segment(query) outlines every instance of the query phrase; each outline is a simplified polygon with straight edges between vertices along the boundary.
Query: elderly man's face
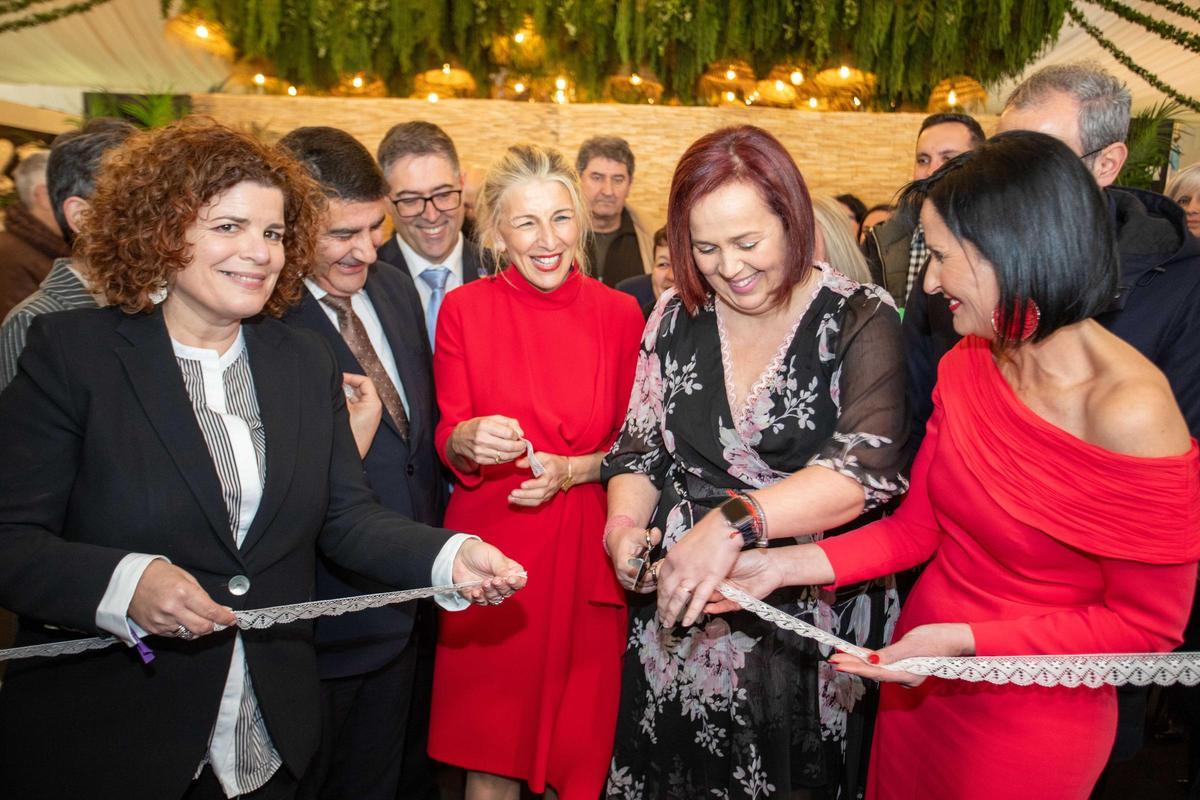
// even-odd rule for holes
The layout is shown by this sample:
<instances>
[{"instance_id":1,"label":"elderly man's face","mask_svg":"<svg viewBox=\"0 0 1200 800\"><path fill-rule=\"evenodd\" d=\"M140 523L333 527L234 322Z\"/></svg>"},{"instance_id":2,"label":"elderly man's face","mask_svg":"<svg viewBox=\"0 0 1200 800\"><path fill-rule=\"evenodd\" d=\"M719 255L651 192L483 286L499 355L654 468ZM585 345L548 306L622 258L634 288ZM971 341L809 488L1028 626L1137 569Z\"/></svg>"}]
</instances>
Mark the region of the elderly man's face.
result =
<instances>
[{"instance_id":1,"label":"elderly man's face","mask_svg":"<svg viewBox=\"0 0 1200 800\"><path fill-rule=\"evenodd\" d=\"M593 157L586 166L581 177L585 200L593 218L607 219L619 216L623 209L631 186L631 178L625 163L602 157Z\"/></svg>"},{"instance_id":2,"label":"elderly man's face","mask_svg":"<svg viewBox=\"0 0 1200 800\"><path fill-rule=\"evenodd\" d=\"M336 296L349 296L359 291L365 283L370 265L376 261L376 250L382 242L382 229L386 214L383 198L367 202L348 202L330 198L325 227L318 240L317 259L314 281L326 291Z\"/></svg>"}]
</instances>

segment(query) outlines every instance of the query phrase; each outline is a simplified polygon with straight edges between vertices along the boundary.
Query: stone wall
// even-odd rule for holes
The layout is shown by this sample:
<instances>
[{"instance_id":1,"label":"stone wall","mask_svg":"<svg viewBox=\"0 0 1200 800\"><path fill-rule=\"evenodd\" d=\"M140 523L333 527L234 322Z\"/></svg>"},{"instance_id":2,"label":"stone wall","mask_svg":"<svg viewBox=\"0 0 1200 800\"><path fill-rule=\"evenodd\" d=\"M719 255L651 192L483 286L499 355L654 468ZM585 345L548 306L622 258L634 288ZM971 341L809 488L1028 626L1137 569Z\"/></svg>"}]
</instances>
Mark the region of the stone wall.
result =
<instances>
[{"instance_id":1,"label":"stone wall","mask_svg":"<svg viewBox=\"0 0 1200 800\"><path fill-rule=\"evenodd\" d=\"M193 96L195 111L235 125L248 126L276 138L301 125L330 125L349 131L374 152L387 129L398 122L421 118L437 123L453 136L464 164L484 167L510 144L524 140L554 145L573 157L582 141L595 134L618 135L629 140L637 161L630 202L653 220L663 221L672 171L681 153L700 135L723 126L748 123L769 129L790 150L814 193L854 192L869 205L886 201L910 177L915 139L923 114L822 113L762 108L722 107L667 107L602 104L565 105L478 100L347 99L210 94ZM989 132L995 125L994 117L980 120Z\"/></svg>"}]
</instances>

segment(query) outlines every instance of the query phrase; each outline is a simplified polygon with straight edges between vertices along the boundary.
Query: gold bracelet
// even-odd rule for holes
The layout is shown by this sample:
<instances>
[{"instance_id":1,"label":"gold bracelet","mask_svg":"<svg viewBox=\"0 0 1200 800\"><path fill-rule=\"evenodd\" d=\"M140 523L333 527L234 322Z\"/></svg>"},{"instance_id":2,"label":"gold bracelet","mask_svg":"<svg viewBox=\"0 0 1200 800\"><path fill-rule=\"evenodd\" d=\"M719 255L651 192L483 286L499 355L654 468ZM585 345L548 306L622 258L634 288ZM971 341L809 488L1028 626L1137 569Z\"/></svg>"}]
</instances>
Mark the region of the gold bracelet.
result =
<instances>
[{"instance_id":1,"label":"gold bracelet","mask_svg":"<svg viewBox=\"0 0 1200 800\"><path fill-rule=\"evenodd\" d=\"M571 457L567 455L566 459L567 463L567 477L560 486L560 491L567 492L574 485L574 481L572 468Z\"/></svg>"}]
</instances>

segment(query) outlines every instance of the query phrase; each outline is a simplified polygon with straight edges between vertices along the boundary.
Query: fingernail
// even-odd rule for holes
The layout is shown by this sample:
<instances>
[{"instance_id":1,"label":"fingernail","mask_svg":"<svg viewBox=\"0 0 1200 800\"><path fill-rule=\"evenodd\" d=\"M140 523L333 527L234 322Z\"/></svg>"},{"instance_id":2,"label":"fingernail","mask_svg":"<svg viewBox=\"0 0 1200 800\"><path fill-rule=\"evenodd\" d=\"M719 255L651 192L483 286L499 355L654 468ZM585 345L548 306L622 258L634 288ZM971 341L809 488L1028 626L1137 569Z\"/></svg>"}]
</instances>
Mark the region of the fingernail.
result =
<instances>
[{"instance_id":1,"label":"fingernail","mask_svg":"<svg viewBox=\"0 0 1200 800\"><path fill-rule=\"evenodd\" d=\"M872 664L879 664L881 658L877 654L872 653L867 656L867 661Z\"/></svg>"}]
</instances>

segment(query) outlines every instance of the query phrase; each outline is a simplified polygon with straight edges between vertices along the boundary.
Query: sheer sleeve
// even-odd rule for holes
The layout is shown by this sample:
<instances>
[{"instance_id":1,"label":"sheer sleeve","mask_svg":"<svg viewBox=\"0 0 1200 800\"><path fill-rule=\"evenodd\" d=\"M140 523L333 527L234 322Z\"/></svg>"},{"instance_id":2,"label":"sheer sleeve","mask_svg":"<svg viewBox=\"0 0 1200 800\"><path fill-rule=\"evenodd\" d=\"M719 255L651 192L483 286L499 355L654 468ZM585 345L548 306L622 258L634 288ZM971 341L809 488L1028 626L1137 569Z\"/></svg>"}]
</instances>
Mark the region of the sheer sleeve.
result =
<instances>
[{"instance_id":1,"label":"sheer sleeve","mask_svg":"<svg viewBox=\"0 0 1200 800\"><path fill-rule=\"evenodd\" d=\"M671 462L669 449L670 433L664 431L666 386L667 381L678 382L678 366L672 358L669 345L677 317L683 306L672 289L664 292L646 324L639 348L632 390L624 423L618 436L602 463L602 480L606 482L616 475L631 473L646 475L657 489L661 489Z\"/></svg>"},{"instance_id":2,"label":"sheer sleeve","mask_svg":"<svg viewBox=\"0 0 1200 800\"><path fill-rule=\"evenodd\" d=\"M855 480L864 488L865 509L873 508L904 492L907 488L905 453L909 423L906 394L906 370L897 311L876 286L863 286L847 300L842 318L828 326L836 336L836 346L820 353L823 360L832 358L836 365L832 379L833 399L838 408L838 417L834 433L809 460L808 464L826 467Z\"/></svg>"}]
</instances>

